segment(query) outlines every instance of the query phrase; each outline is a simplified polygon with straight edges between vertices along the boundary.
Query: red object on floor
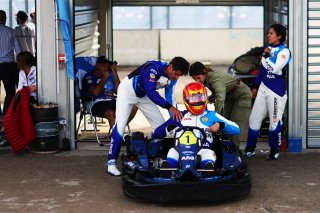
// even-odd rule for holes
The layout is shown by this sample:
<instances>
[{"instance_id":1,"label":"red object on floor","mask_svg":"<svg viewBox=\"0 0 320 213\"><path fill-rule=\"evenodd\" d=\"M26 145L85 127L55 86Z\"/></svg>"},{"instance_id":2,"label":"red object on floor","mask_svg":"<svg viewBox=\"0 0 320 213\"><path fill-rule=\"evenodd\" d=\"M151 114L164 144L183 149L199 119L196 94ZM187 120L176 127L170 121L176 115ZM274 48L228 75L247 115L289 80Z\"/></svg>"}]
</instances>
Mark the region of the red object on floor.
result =
<instances>
[{"instance_id":1,"label":"red object on floor","mask_svg":"<svg viewBox=\"0 0 320 213\"><path fill-rule=\"evenodd\" d=\"M36 137L36 133L34 128L33 121L31 116L29 104L30 98L30 91L29 87L25 87L17 92L10 105L8 110L5 115L3 119L3 125L5 134L6 132L7 139L10 144L12 148L12 151L16 153L23 152L30 143L34 141Z\"/></svg>"},{"instance_id":2,"label":"red object on floor","mask_svg":"<svg viewBox=\"0 0 320 213\"><path fill-rule=\"evenodd\" d=\"M287 152L287 147L288 149L287 144L287 137L283 136L281 139L280 153L281 152Z\"/></svg>"}]
</instances>

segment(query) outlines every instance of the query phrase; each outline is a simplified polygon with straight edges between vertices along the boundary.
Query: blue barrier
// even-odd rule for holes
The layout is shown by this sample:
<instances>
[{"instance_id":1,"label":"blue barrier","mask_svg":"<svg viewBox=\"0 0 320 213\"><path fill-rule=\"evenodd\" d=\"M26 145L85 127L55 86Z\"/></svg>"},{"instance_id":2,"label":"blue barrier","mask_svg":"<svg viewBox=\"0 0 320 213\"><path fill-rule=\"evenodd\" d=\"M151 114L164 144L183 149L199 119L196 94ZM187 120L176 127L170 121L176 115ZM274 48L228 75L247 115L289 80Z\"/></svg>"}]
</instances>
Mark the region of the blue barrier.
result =
<instances>
[{"instance_id":1,"label":"blue barrier","mask_svg":"<svg viewBox=\"0 0 320 213\"><path fill-rule=\"evenodd\" d=\"M295 137L293 138L289 138L288 143L288 152L302 152L302 138Z\"/></svg>"}]
</instances>

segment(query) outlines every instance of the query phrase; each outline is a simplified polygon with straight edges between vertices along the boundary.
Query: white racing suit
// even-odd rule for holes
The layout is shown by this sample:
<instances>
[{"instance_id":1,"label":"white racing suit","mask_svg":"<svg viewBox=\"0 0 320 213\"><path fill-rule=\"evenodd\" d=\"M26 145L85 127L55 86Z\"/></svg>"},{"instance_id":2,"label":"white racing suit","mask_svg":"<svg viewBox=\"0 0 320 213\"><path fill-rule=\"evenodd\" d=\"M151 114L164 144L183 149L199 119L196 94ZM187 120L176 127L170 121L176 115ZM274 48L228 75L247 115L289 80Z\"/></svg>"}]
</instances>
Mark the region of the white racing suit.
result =
<instances>
[{"instance_id":1,"label":"white racing suit","mask_svg":"<svg viewBox=\"0 0 320 213\"><path fill-rule=\"evenodd\" d=\"M194 115L186 110L187 111L183 111L183 118L180 122L175 120L172 118L169 119L155 130L152 135L153 138L160 139L174 133L174 130L179 127L186 126L193 126L197 127L202 128L206 134L206 141L202 145L202 147L197 154L201 156L200 168L204 168L207 162L215 163L216 157L214 151L212 150L213 136L211 132L209 132L209 127L218 122L219 122L220 126L220 130L226 133L231 135L235 135L240 133L240 129L237 124L233 122L226 119L216 112L214 111L207 110L201 115ZM172 147L167 154L167 162L171 168L176 168L178 164L179 158L179 153Z\"/></svg>"},{"instance_id":2,"label":"white racing suit","mask_svg":"<svg viewBox=\"0 0 320 213\"><path fill-rule=\"evenodd\" d=\"M268 112L270 121L269 130L269 144L272 149L277 149L280 147L281 143L282 117L287 100L286 87L286 78L285 78L287 66L291 59L291 55L289 50L285 44L281 43L271 47L271 51L270 56L262 57L261 64L259 68L259 72L253 85L257 88L259 87L257 95L249 120L249 127L247 143L247 148L255 148L259 134L261 124Z\"/></svg>"},{"instance_id":3,"label":"white racing suit","mask_svg":"<svg viewBox=\"0 0 320 213\"><path fill-rule=\"evenodd\" d=\"M161 61L148 61L131 73L123 80L121 82L118 88L116 107L116 122L112 130L110 147L108 155L108 160L117 159L119 155L122 140L123 140L124 131L128 121L133 105L136 105L141 112L145 115L153 130L164 123L164 119L158 107L159 106L168 109L173 105L175 106L175 102L173 95L174 87L177 81L177 80L170 81L165 73L168 63ZM162 98L156 90L161 88L165 88L165 93L166 99Z\"/></svg>"}]
</instances>

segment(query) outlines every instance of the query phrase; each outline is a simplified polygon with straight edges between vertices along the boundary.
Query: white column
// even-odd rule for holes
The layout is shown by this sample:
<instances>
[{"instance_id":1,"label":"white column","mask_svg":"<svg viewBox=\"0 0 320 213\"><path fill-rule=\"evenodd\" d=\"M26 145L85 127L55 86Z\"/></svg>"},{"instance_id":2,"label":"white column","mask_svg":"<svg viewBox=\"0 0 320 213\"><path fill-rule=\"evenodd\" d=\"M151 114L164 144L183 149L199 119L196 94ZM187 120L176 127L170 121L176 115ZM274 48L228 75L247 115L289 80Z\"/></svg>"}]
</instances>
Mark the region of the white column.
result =
<instances>
[{"instance_id":1,"label":"white column","mask_svg":"<svg viewBox=\"0 0 320 213\"><path fill-rule=\"evenodd\" d=\"M302 146L305 150L306 146L306 112L307 102L306 98L307 90L307 1L295 0L289 0L289 42L289 48L292 54L292 62L290 63L289 76L288 95L289 93L288 104L289 109L288 118L288 133L289 139L295 137L302 139Z\"/></svg>"},{"instance_id":2,"label":"white column","mask_svg":"<svg viewBox=\"0 0 320 213\"><path fill-rule=\"evenodd\" d=\"M37 37L37 62L38 92L39 96L45 96L49 98L51 102L57 102L57 88L56 81L57 83L56 64L56 57L55 42L56 44L55 35L55 1L50 1L36 0L37 8L37 31L36 29Z\"/></svg>"},{"instance_id":3,"label":"white column","mask_svg":"<svg viewBox=\"0 0 320 213\"><path fill-rule=\"evenodd\" d=\"M62 139L65 137L70 138L71 146L73 149L75 145L75 131L74 98L74 81L67 79L66 70L57 63L57 57L59 53L65 53L64 50L62 35L61 35L59 22L56 21L56 1L50 1L36 0L37 17L37 65L38 89L39 97L42 96L48 97L50 101L58 104L59 118L64 118L67 122L67 130L65 135L64 129L60 131L60 148L62 145ZM72 11L73 9L72 0L66 0L70 7L71 18L72 20ZM73 32L73 24L71 20L71 32Z\"/></svg>"}]
</instances>

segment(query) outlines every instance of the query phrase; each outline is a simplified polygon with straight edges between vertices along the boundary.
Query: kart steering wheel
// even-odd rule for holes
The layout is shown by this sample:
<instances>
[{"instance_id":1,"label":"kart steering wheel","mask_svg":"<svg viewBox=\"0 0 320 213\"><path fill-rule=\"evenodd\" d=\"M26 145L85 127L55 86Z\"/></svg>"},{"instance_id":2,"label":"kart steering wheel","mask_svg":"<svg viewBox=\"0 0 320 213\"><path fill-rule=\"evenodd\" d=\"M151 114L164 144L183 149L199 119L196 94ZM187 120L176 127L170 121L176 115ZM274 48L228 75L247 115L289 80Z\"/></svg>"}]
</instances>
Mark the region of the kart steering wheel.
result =
<instances>
[{"instance_id":1,"label":"kart steering wheel","mask_svg":"<svg viewBox=\"0 0 320 213\"><path fill-rule=\"evenodd\" d=\"M202 145L204 141L205 142L207 137L205 131L201 128L194 126L185 126L178 128L175 132L175 137L173 138L176 138L176 134L181 131L185 131L183 132L189 131L193 132L193 130L197 130L201 133L202 137L201 142Z\"/></svg>"}]
</instances>

